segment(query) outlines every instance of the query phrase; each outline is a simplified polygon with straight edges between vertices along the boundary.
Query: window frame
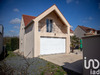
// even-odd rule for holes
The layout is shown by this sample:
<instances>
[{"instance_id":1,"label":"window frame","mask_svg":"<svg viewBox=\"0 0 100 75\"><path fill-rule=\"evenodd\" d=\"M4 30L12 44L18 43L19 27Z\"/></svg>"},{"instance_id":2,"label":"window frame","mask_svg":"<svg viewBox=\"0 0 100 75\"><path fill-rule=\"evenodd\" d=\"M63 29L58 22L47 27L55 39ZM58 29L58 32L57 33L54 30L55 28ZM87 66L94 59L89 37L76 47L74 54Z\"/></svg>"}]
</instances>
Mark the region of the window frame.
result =
<instances>
[{"instance_id":1,"label":"window frame","mask_svg":"<svg viewBox=\"0 0 100 75\"><path fill-rule=\"evenodd\" d=\"M46 32L52 32L53 26L53 19L46 19Z\"/></svg>"}]
</instances>

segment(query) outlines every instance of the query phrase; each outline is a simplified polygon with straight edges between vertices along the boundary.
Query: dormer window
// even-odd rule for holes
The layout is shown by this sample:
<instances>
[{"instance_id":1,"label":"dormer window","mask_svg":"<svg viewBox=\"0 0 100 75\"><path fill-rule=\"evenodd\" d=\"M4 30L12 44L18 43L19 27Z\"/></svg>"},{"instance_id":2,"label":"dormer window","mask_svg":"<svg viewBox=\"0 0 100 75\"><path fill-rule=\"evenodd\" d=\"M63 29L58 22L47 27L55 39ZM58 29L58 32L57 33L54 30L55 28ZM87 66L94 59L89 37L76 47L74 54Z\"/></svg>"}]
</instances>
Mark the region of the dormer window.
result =
<instances>
[{"instance_id":1,"label":"dormer window","mask_svg":"<svg viewBox=\"0 0 100 75\"><path fill-rule=\"evenodd\" d=\"M46 22L47 32L52 32L52 29L53 23L52 19L46 19Z\"/></svg>"}]
</instances>

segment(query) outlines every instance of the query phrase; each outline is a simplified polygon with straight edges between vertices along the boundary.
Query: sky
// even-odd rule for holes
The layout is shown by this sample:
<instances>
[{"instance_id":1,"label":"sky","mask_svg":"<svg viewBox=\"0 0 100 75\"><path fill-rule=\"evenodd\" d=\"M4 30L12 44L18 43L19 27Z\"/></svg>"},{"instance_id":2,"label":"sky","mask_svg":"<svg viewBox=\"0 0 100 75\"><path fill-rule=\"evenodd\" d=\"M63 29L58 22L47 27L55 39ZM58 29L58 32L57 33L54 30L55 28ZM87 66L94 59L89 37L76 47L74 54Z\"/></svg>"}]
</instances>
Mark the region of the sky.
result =
<instances>
[{"instance_id":1,"label":"sky","mask_svg":"<svg viewBox=\"0 0 100 75\"><path fill-rule=\"evenodd\" d=\"M4 27L4 36L19 36L20 25L21 19L23 14L34 16L37 16L43 12L54 4L56 4L56 5L61 12L67 20L72 27L71 28L72 30L76 30L74 29L79 25L80 25L93 28L97 30L100 30L100 0L0 0L0 25L1 23Z\"/></svg>"}]
</instances>

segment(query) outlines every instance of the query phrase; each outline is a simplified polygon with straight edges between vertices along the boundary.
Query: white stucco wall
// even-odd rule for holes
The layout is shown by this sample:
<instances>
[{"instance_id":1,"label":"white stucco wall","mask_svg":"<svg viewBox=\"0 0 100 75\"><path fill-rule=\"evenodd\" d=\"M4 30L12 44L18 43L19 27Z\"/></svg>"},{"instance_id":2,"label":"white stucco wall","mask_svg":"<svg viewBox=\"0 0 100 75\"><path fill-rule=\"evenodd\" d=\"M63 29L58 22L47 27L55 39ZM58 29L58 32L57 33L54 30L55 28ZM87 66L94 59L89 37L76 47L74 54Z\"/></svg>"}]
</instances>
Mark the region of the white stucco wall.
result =
<instances>
[{"instance_id":1,"label":"white stucco wall","mask_svg":"<svg viewBox=\"0 0 100 75\"><path fill-rule=\"evenodd\" d=\"M39 25L37 26L39 26L39 30L43 33L47 32L46 31L46 19L52 19L53 21L53 25L52 29L53 27L52 32L55 33L67 34L67 26L65 25L64 24L55 12L53 10L53 12L44 17L43 19L39 21Z\"/></svg>"},{"instance_id":2,"label":"white stucco wall","mask_svg":"<svg viewBox=\"0 0 100 75\"><path fill-rule=\"evenodd\" d=\"M20 52L24 52L24 38L25 28L24 30L25 24L24 23L23 16L21 22L20 30L19 43L19 50Z\"/></svg>"},{"instance_id":3,"label":"white stucco wall","mask_svg":"<svg viewBox=\"0 0 100 75\"><path fill-rule=\"evenodd\" d=\"M28 54L28 57L38 57L40 54L40 37L42 36L55 37L63 37L63 35L66 39L66 47L67 45L66 49L66 53L69 53L70 51L70 26L69 24L63 16L59 11L57 7L56 6L52 6L54 7L50 8L35 19L33 21L32 20L30 25L30 23L28 24L29 26L25 28L24 41L24 56L27 56ZM55 33L48 33L46 32L46 28L45 21L46 23L45 19L47 18L47 15L49 19L50 18L54 20L53 25L54 23L55 28L54 26L55 30L53 31L57 31ZM40 28L39 26L40 26L42 25L45 27L41 27L41 31L42 32L38 32L38 28ZM50 11L54 11L53 10L57 12L52 12ZM33 24L32 22L34 22L34 26ZM23 37L23 36L24 35L20 36ZM58 17L57 15L58 13ZM54 34L56 33L56 35ZM53 34L53 36L51 35Z\"/></svg>"},{"instance_id":4,"label":"white stucco wall","mask_svg":"<svg viewBox=\"0 0 100 75\"><path fill-rule=\"evenodd\" d=\"M80 38L85 36L83 35L87 32L83 31L79 26L75 29L74 34L75 35L77 35L75 36Z\"/></svg>"},{"instance_id":5,"label":"white stucco wall","mask_svg":"<svg viewBox=\"0 0 100 75\"><path fill-rule=\"evenodd\" d=\"M33 29L34 31L33 26L33 22L31 25L28 25L30 26L25 29L25 33L24 42L25 40L24 44L25 42L24 47L24 56L31 57L33 57L33 46L34 48L33 43L34 43L33 40L34 39L33 34L34 34Z\"/></svg>"}]
</instances>

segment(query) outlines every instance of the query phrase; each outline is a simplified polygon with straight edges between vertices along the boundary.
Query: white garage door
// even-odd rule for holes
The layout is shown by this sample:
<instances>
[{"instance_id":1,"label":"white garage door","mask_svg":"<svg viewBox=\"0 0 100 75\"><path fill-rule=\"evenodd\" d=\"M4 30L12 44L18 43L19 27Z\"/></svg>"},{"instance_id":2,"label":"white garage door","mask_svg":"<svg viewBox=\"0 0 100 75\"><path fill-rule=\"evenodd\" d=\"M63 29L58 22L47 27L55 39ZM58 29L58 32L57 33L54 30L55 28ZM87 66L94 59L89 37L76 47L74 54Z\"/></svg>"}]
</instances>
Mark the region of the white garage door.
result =
<instances>
[{"instance_id":1,"label":"white garage door","mask_svg":"<svg viewBox=\"0 0 100 75\"><path fill-rule=\"evenodd\" d=\"M47 38L41 37L40 40L40 55L49 54L63 53L65 53L65 39L63 38Z\"/></svg>"}]
</instances>

